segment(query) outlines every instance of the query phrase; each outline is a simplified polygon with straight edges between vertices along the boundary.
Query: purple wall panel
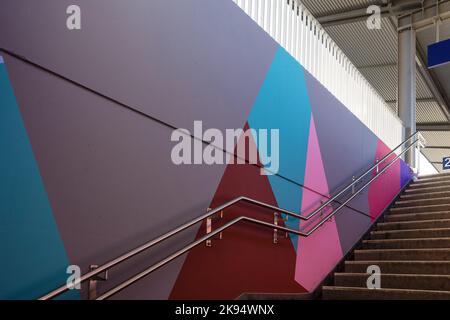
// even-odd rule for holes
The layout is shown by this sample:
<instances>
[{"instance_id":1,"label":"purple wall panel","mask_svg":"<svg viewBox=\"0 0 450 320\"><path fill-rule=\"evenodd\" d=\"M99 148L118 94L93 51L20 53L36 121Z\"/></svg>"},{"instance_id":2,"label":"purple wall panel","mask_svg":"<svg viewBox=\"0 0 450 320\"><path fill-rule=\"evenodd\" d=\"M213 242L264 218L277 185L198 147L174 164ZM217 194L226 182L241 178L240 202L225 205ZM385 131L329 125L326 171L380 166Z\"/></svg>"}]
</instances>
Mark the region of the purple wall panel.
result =
<instances>
[{"instance_id":1,"label":"purple wall panel","mask_svg":"<svg viewBox=\"0 0 450 320\"><path fill-rule=\"evenodd\" d=\"M100 264L202 213L208 207L223 173L224 166L216 165L176 166L171 163L170 154L173 145L170 141L170 129L47 74L5 55L12 83L53 210L71 263L81 265L85 271L89 264ZM192 239L196 229L182 237L176 239L169 245L159 249L157 254L146 256L145 264L135 263L122 267L130 273L124 274L120 271L115 271L109 286L134 271L139 270L157 258L165 256L165 249L171 250ZM142 298L165 298L168 294L178 269L172 265L164 276L154 274L160 286L157 290L145 290Z\"/></svg>"},{"instance_id":2,"label":"purple wall panel","mask_svg":"<svg viewBox=\"0 0 450 320\"><path fill-rule=\"evenodd\" d=\"M277 49L277 44L264 32L238 7L230 0L188 0L178 1L156 0L135 0L131 2L119 0L80 0L75 2L81 7L82 21L82 30L70 31L66 28L66 8L75 1L69 0L3 0L0 9L0 46L13 51L85 85L115 98L163 121L168 122L177 127L191 128L194 120L203 120L205 126L222 129L229 128L242 128Z\"/></svg>"}]
</instances>

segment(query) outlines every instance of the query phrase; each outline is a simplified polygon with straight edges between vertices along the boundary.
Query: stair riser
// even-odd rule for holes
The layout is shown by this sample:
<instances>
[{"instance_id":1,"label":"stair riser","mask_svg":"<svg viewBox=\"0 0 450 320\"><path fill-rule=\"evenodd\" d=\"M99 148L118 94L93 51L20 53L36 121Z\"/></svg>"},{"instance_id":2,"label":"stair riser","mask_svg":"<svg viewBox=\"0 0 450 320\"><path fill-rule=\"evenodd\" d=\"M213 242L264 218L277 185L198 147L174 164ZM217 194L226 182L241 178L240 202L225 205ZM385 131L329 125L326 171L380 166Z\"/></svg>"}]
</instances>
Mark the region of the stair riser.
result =
<instances>
[{"instance_id":1,"label":"stair riser","mask_svg":"<svg viewBox=\"0 0 450 320\"><path fill-rule=\"evenodd\" d=\"M362 251L356 250L354 253L355 261L376 260L381 261L443 261L450 261L450 250L437 250L420 250L390 251L386 250L374 251Z\"/></svg>"},{"instance_id":2,"label":"stair riser","mask_svg":"<svg viewBox=\"0 0 450 320\"><path fill-rule=\"evenodd\" d=\"M408 239L429 238L433 238L450 237L450 228L442 230L438 229L409 230L405 230L390 232L379 233L377 232L372 232L370 238L375 240L378 239Z\"/></svg>"},{"instance_id":3,"label":"stair riser","mask_svg":"<svg viewBox=\"0 0 450 320\"><path fill-rule=\"evenodd\" d=\"M431 290L450 291L450 276L431 276L405 275L387 275L381 274L381 288L407 289L424 290ZM367 281L370 274L336 274L334 278L334 283L336 286L357 287L367 288Z\"/></svg>"},{"instance_id":4,"label":"stair riser","mask_svg":"<svg viewBox=\"0 0 450 320\"><path fill-rule=\"evenodd\" d=\"M450 221L450 212L435 212L435 213L413 214L390 214L385 216L384 219L385 222L394 222L413 221L426 220L445 219L449 219Z\"/></svg>"},{"instance_id":5,"label":"stair riser","mask_svg":"<svg viewBox=\"0 0 450 320\"><path fill-rule=\"evenodd\" d=\"M450 228L450 220L434 220L432 221L428 221L406 222L398 222L390 223L386 224L382 223L377 224L376 229L380 231L385 230L398 230L419 229L442 228Z\"/></svg>"},{"instance_id":6,"label":"stair riser","mask_svg":"<svg viewBox=\"0 0 450 320\"><path fill-rule=\"evenodd\" d=\"M411 183L411 184L422 183L434 182L441 181L446 181L450 182L450 177L448 176L442 176L442 177L424 178L422 178L418 180Z\"/></svg>"},{"instance_id":7,"label":"stair riser","mask_svg":"<svg viewBox=\"0 0 450 320\"><path fill-rule=\"evenodd\" d=\"M416 194L424 194L430 192L450 192L450 186L439 186L437 187L416 188L410 188L405 190L405 194L409 195Z\"/></svg>"},{"instance_id":8,"label":"stair riser","mask_svg":"<svg viewBox=\"0 0 450 320\"><path fill-rule=\"evenodd\" d=\"M439 205L418 206L408 207L404 207L396 208L398 207L391 208L389 212L393 214L399 214L424 213L433 212L446 211L450 211L450 204L441 204Z\"/></svg>"},{"instance_id":9,"label":"stair riser","mask_svg":"<svg viewBox=\"0 0 450 320\"><path fill-rule=\"evenodd\" d=\"M439 180L431 181L424 182L426 181L421 182L417 181L419 182L412 183L407 187L413 189L420 188L435 187L444 186L448 186L450 185L450 181L447 179L443 180Z\"/></svg>"},{"instance_id":10,"label":"stair riser","mask_svg":"<svg viewBox=\"0 0 450 320\"><path fill-rule=\"evenodd\" d=\"M377 299L386 300L432 300L445 300L450 299L450 292L441 292L439 293L435 291L426 292L422 291L418 292L410 291L403 291L387 292L383 290L368 290L360 291L353 289L349 288L345 290L330 290L325 287L322 293L322 298L325 300L373 300Z\"/></svg>"},{"instance_id":11,"label":"stair riser","mask_svg":"<svg viewBox=\"0 0 450 320\"><path fill-rule=\"evenodd\" d=\"M433 248L450 248L450 239L425 239L427 240L413 239L408 240L406 239L401 239L399 240L381 240L367 241L363 242L363 248L366 249L410 249Z\"/></svg>"},{"instance_id":12,"label":"stair riser","mask_svg":"<svg viewBox=\"0 0 450 320\"><path fill-rule=\"evenodd\" d=\"M405 200L420 200L424 199L425 200L429 199L442 198L450 197L450 192L431 192L427 193L407 194L403 194L400 196L400 200L404 201Z\"/></svg>"},{"instance_id":13,"label":"stair riser","mask_svg":"<svg viewBox=\"0 0 450 320\"><path fill-rule=\"evenodd\" d=\"M405 200L403 199L395 203L394 207L399 208L417 206L423 206L436 205L443 204L450 205L450 198L437 198L433 199L429 199L411 200Z\"/></svg>"},{"instance_id":14,"label":"stair riser","mask_svg":"<svg viewBox=\"0 0 450 320\"><path fill-rule=\"evenodd\" d=\"M443 177L450 176L450 173L445 172L443 173L432 174L422 175L421 174L420 179L434 178L439 177Z\"/></svg>"},{"instance_id":15,"label":"stair riser","mask_svg":"<svg viewBox=\"0 0 450 320\"><path fill-rule=\"evenodd\" d=\"M346 263L345 266L345 273L367 273L367 267L371 265L378 265L380 268L382 273L399 274L418 274L431 275L435 274L442 275L450 275L450 262L434 263L395 263L383 261L371 261L367 263L350 264Z\"/></svg>"}]
</instances>

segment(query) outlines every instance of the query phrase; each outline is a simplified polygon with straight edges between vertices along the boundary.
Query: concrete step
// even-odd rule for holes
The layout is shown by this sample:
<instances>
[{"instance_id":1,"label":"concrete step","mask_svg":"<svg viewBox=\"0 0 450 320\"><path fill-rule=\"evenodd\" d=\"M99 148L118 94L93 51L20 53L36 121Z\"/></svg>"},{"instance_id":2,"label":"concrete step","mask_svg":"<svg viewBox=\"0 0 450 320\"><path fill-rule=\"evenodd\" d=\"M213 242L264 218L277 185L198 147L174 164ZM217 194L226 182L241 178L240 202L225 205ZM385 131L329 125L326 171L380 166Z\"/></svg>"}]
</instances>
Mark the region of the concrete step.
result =
<instances>
[{"instance_id":1,"label":"concrete step","mask_svg":"<svg viewBox=\"0 0 450 320\"><path fill-rule=\"evenodd\" d=\"M401 207L394 207L389 210L389 212L394 214L407 213L407 214L412 213L425 213L429 212L446 211L450 211L450 204L438 204L436 205L415 206Z\"/></svg>"},{"instance_id":2,"label":"concrete step","mask_svg":"<svg viewBox=\"0 0 450 320\"><path fill-rule=\"evenodd\" d=\"M426 181L431 180L446 179L446 178L450 179L450 174L448 172L444 173L430 176L422 176L415 180L414 182L419 181Z\"/></svg>"},{"instance_id":3,"label":"concrete step","mask_svg":"<svg viewBox=\"0 0 450 320\"><path fill-rule=\"evenodd\" d=\"M378 231L372 231L370 234L370 238L374 240L379 239L410 239L427 238L431 238L450 237L450 228L438 228L434 229L422 229L400 230Z\"/></svg>"},{"instance_id":4,"label":"concrete step","mask_svg":"<svg viewBox=\"0 0 450 320\"><path fill-rule=\"evenodd\" d=\"M425 179L430 178L450 176L450 172L445 172L443 173L442 173L423 175L420 176L419 179Z\"/></svg>"},{"instance_id":5,"label":"concrete step","mask_svg":"<svg viewBox=\"0 0 450 320\"><path fill-rule=\"evenodd\" d=\"M431 187L447 186L450 185L449 181L447 180L441 181L443 180L436 180L434 181L427 181L421 182L419 181L411 183L408 187L408 189L424 188Z\"/></svg>"},{"instance_id":6,"label":"concrete step","mask_svg":"<svg viewBox=\"0 0 450 320\"><path fill-rule=\"evenodd\" d=\"M391 274L381 273L381 288L408 289L450 291L450 275L433 275L411 274ZM370 274L364 273L334 273L334 285L344 287L360 287L367 288L367 281Z\"/></svg>"},{"instance_id":7,"label":"concrete step","mask_svg":"<svg viewBox=\"0 0 450 320\"><path fill-rule=\"evenodd\" d=\"M446 192L450 191L450 186L446 185L442 186L439 186L419 188L408 188L405 190L405 194L422 194L432 192Z\"/></svg>"},{"instance_id":8,"label":"concrete step","mask_svg":"<svg viewBox=\"0 0 450 320\"><path fill-rule=\"evenodd\" d=\"M450 228L450 219L435 219L433 220L422 220L416 221L394 222L387 222L379 223L375 226L377 231L388 230L397 230L420 229L425 229L446 228Z\"/></svg>"},{"instance_id":9,"label":"concrete step","mask_svg":"<svg viewBox=\"0 0 450 320\"><path fill-rule=\"evenodd\" d=\"M403 261L407 260L416 261L450 261L450 248L425 248L421 249L363 249L354 251L354 260L357 261L371 260L386 261Z\"/></svg>"},{"instance_id":10,"label":"concrete step","mask_svg":"<svg viewBox=\"0 0 450 320\"><path fill-rule=\"evenodd\" d=\"M392 239L386 239L364 240L362 243L362 247L365 249L411 249L434 248L448 248L450 254L450 237L445 238L432 238Z\"/></svg>"},{"instance_id":11,"label":"concrete step","mask_svg":"<svg viewBox=\"0 0 450 320\"><path fill-rule=\"evenodd\" d=\"M324 286L322 289L322 298L325 300L371 300L379 299L388 300L394 299L413 300L445 300L450 299L450 291L417 290L405 289L370 289L364 288L342 287L336 287Z\"/></svg>"},{"instance_id":12,"label":"concrete step","mask_svg":"<svg viewBox=\"0 0 450 320\"><path fill-rule=\"evenodd\" d=\"M444 191L442 192L435 192L415 193L402 193L400 196L400 200L411 200L430 199L441 198L450 197L450 191Z\"/></svg>"},{"instance_id":13,"label":"concrete step","mask_svg":"<svg viewBox=\"0 0 450 320\"><path fill-rule=\"evenodd\" d=\"M443 184L449 184L450 182L450 176L446 176L444 177L426 178L417 180L410 183L410 186L418 184L437 182L441 182Z\"/></svg>"},{"instance_id":14,"label":"concrete step","mask_svg":"<svg viewBox=\"0 0 450 320\"><path fill-rule=\"evenodd\" d=\"M399 214L389 214L384 217L384 222L397 222L410 221L429 220L446 219L450 219L450 211L441 211L437 212L425 213Z\"/></svg>"},{"instance_id":15,"label":"concrete step","mask_svg":"<svg viewBox=\"0 0 450 320\"><path fill-rule=\"evenodd\" d=\"M395 202L394 207L397 208L404 207L425 206L442 204L446 204L450 205L450 197L444 197L440 198L432 198L426 199L406 200L399 200Z\"/></svg>"},{"instance_id":16,"label":"concrete step","mask_svg":"<svg viewBox=\"0 0 450 320\"><path fill-rule=\"evenodd\" d=\"M447 177L440 177L421 179L411 182L409 186L411 186L425 184L437 183L448 184L450 183L450 177L446 176Z\"/></svg>"},{"instance_id":17,"label":"concrete step","mask_svg":"<svg viewBox=\"0 0 450 320\"><path fill-rule=\"evenodd\" d=\"M450 261L401 261L397 260L387 261L368 260L364 261L345 261L345 273L367 273L367 268L372 265L376 265L380 267L382 273L395 274L418 274L431 275L435 274L444 275L450 275Z\"/></svg>"}]
</instances>

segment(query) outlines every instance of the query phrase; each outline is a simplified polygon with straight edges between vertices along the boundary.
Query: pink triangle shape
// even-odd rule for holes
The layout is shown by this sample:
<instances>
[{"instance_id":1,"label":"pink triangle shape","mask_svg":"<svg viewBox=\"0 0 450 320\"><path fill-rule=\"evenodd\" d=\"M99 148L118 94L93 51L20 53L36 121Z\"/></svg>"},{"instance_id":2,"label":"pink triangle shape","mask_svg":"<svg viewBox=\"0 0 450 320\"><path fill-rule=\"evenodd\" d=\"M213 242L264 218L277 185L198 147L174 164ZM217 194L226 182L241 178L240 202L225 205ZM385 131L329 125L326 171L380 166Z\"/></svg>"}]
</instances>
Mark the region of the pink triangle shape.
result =
<instances>
[{"instance_id":1,"label":"pink triangle shape","mask_svg":"<svg viewBox=\"0 0 450 320\"><path fill-rule=\"evenodd\" d=\"M295 280L306 289L312 292L339 261L343 255L338 232L335 220L333 219L327 222L308 237L299 237L296 261ZM304 185L324 195L329 195L329 191L317 135L313 116L311 114L311 123L309 136L306 167L305 180ZM306 215L310 213L320 205L326 198L314 192L304 189L302 199L302 215ZM331 211L324 211L324 215ZM316 219L314 224L320 220Z\"/></svg>"}]
</instances>

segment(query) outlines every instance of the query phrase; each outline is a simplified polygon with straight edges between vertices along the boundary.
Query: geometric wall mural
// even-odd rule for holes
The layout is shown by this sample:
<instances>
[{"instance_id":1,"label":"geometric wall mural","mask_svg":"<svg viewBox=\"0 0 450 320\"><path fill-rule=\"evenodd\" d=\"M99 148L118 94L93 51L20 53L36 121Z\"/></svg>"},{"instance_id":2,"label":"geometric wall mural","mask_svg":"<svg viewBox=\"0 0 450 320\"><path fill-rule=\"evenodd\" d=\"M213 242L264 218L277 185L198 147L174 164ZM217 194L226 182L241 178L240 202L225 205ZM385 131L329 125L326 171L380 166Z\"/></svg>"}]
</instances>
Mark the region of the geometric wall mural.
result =
<instances>
[{"instance_id":1,"label":"geometric wall mural","mask_svg":"<svg viewBox=\"0 0 450 320\"><path fill-rule=\"evenodd\" d=\"M244 128L280 128L280 169L277 175L261 176L253 165L228 164L211 205L212 208L240 195L245 195L307 216L338 189L348 183L348 178L364 171L391 150L337 100L294 59L283 48L279 47ZM344 209L309 237L290 236L290 241L282 241L275 245L270 242L271 231L261 230L250 235L256 239L250 239L245 230L256 227L238 226L224 233L224 240L213 241L213 247L199 246L188 254L170 297L174 299L228 299L237 297L241 292L309 292L314 290L398 193L411 176L410 171L403 169L406 165L400 160L358 196ZM216 222L216 226L244 214L269 222L273 213L248 207L228 208L223 219ZM304 226L296 219L289 219L283 224L294 229ZM205 228L203 224L197 236L203 236ZM329 122L321 123L324 118L330 118ZM306 224L315 225L316 219ZM329 213L332 209L326 209L323 214ZM392 156L385 164L396 157Z\"/></svg>"},{"instance_id":2,"label":"geometric wall mural","mask_svg":"<svg viewBox=\"0 0 450 320\"><path fill-rule=\"evenodd\" d=\"M40 20L50 21L60 13L53 1L44 0L26 7L36 15L16 14L29 19L14 33L0 11L0 27L5 33L2 45L22 56L70 79L72 83L7 54L0 58L0 251L2 256L0 270L0 299L34 299L65 283L67 265L76 264L86 273L90 264L101 264L204 213L208 207L214 208L238 196L246 196L292 211L307 215L389 151L388 147L291 56L231 1L146 1L137 6L114 0L114 5L92 6L89 15L101 17L102 24L91 24L87 33L68 34L67 30L49 29ZM372 185L357 196L343 209L308 238L278 233L278 244L273 243L273 230L245 223L235 225L223 233L223 239L213 239L211 248L201 245L118 294L115 299L232 299L244 292L311 292L351 248L411 177L410 169L400 160ZM206 127L223 129L279 129L279 171L273 175L260 175L260 168L267 160L254 139L248 139L248 148L257 151L259 164L237 164L176 166L170 160L172 127L189 129L195 120L202 120ZM151 250L113 270L108 281L98 284L102 291L109 289L204 234L206 226L204 222L160 247ZM242 214L273 223L274 212L242 203L225 210L223 218L213 219L213 229ZM106 18L123 11L135 17L132 24L119 24ZM294 229L307 228L311 223L289 218L280 224ZM86 291L69 293L61 298L86 298ZM111 36L104 36L105 29L126 39L126 45ZM106 99L75 84L77 82L112 99ZM51 39L39 46L31 45L36 38ZM13 0L9 4L11 11L20 12L21 8ZM133 107L137 112L133 112L114 101Z\"/></svg>"}]
</instances>

